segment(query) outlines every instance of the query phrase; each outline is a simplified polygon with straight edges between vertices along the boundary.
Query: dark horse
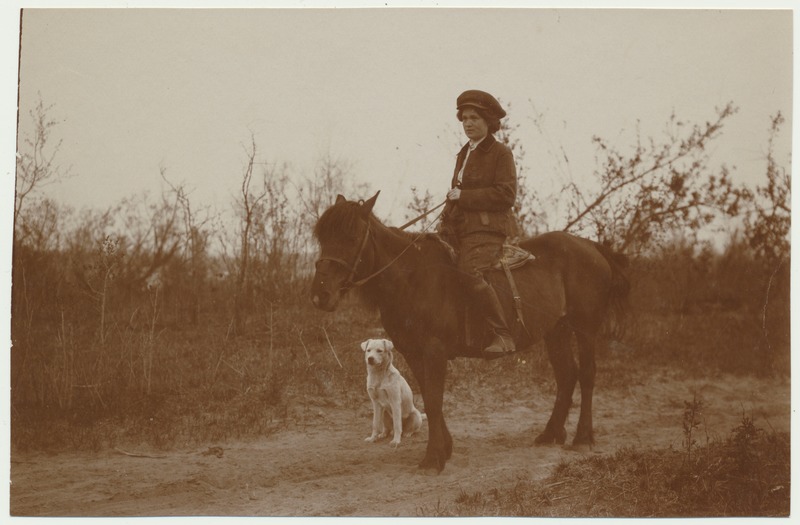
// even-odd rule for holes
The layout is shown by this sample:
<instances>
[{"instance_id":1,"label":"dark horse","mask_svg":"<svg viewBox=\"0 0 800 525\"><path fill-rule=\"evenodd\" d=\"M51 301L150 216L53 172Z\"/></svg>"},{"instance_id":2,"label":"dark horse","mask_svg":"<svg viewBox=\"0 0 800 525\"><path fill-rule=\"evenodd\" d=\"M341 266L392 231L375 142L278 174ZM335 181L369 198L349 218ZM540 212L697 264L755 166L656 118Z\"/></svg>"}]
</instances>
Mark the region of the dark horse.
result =
<instances>
[{"instance_id":1,"label":"dark horse","mask_svg":"<svg viewBox=\"0 0 800 525\"><path fill-rule=\"evenodd\" d=\"M450 249L437 235L409 233L383 225L372 213L377 194L366 201L348 201L340 195L318 220L314 232L321 249L311 290L313 303L322 310L334 311L345 291L355 287L365 302L379 309L384 328L412 370L420 387L428 420L429 433L426 453L419 467L441 471L452 452L452 440L442 412L447 361L456 357L481 357L482 340L471 347L465 334L467 319L466 297L459 284ZM576 383L580 381L581 409L573 444L591 444L593 440L592 419L592 399L595 371L595 338L610 314L621 314L629 288L628 282L622 271L626 258L599 244L561 232L552 232L521 242L520 246L534 255L535 259L513 272L522 299L524 326L516 321L509 284L502 271L492 271L487 277L497 291L513 330L517 347L523 350L544 339L557 384L557 393L551 416L544 430L536 439L537 444L564 443L566 439L565 423ZM574 360L570 344L572 333L577 337L580 367Z\"/></svg>"}]
</instances>

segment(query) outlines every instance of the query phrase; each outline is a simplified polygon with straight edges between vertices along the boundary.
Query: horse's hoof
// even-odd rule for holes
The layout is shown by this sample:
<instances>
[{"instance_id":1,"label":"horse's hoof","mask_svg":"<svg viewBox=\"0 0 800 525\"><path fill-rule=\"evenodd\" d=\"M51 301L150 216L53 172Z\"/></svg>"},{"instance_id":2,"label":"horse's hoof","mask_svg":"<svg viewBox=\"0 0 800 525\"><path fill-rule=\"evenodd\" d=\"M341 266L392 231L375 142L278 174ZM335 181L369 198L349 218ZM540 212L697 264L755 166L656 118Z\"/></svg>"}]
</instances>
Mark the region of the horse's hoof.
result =
<instances>
[{"instance_id":1,"label":"horse's hoof","mask_svg":"<svg viewBox=\"0 0 800 525\"><path fill-rule=\"evenodd\" d=\"M434 468L424 468L420 466L419 465L416 472L418 475L425 476L437 476L441 473L438 469Z\"/></svg>"},{"instance_id":2,"label":"horse's hoof","mask_svg":"<svg viewBox=\"0 0 800 525\"><path fill-rule=\"evenodd\" d=\"M534 441L535 445L549 445L553 444L562 445L566 442L566 431L564 430L556 433L546 430L536 437Z\"/></svg>"},{"instance_id":3,"label":"horse's hoof","mask_svg":"<svg viewBox=\"0 0 800 525\"><path fill-rule=\"evenodd\" d=\"M419 463L418 468L426 473L436 474L440 473L443 469L445 465L445 460L440 457L432 457L426 455L426 457Z\"/></svg>"},{"instance_id":4,"label":"horse's hoof","mask_svg":"<svg viewBox=\"0 0 800 525\"><path fill-rule=\"evenodd\" d=\"M591 450L594 444L594 440L590 437L584 437L576 436L572 443L572 448L576 450Z\"/></svg>"},{"instance_id":5,"label":"horse's hoof","mask_svg":"<svg viewBox=\"0 0 800 525\"><path fill-rule=\"evenodd\" d=\"M562 449L566 450L581 453L587 453L591 452L592 448L591 444L585 443L576 443L574 442L570 445L564 445Z\"/></svg>"}]
</instances>

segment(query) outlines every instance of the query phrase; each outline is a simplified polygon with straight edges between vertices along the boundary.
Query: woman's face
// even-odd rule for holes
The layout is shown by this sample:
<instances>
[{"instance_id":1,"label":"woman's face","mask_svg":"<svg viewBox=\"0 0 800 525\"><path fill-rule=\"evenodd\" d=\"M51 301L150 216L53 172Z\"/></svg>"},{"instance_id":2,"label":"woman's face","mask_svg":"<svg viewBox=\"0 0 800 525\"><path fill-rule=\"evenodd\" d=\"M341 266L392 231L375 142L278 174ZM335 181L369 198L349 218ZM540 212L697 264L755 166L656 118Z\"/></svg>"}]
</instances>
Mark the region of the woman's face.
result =
<instances>
[{"instance_id":1,"label":"woman's face","mask_svg":"<svg viewBox=\"0 0 800 525\"><path fill-rule=\"evenodd\" d=\"M462 110L462 123L465 133L470 140L475 141L482 139L488 134L488 124L474 108L468 107Z\"/></svg>"}]
</instances>

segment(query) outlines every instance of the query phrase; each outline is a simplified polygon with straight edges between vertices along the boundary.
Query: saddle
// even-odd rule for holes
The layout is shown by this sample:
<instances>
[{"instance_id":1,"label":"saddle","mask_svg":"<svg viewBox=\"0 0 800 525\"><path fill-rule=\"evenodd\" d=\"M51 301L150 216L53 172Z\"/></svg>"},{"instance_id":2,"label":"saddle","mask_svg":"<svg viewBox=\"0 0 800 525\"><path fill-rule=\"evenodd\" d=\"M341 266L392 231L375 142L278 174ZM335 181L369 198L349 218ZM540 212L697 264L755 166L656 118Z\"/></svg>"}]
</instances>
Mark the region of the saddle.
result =
<instances>
[{"instance_id":1,"label":"saddle","mask_svg":"<svg viewBox=\"0 0 800 525\"><path fill-rule=\"evenodd\" d=\"M516 319L522 329L527 332L527 327L525 326L522 307L522 300L511 270L522 267L529 262L535 260L535 256L529 252L515 245L509 244L503 244L503 254L500 259L490 266L479 269L484 273L490 270L503 270L508 281L513 301Z\"/></svg>"},{"instance_id":2,"label":"saddle","mask_svg":"<svg viewBox=\"0 0 800 525\"><path fill-rule=\"evenodd\" d=\"M492 265L479 269L483 272L490 270L500 270L509 271L518 268L535 259L534 255L518 246L510 244L504 244L502 257ZM506 273L512 283L511 273Z\"/></svg>"},{"instance_id":3,"label":"saddle","mask_svg":"<svg viewBox=\"0 0 800 525\"><path fill-rule=\"evenodd\" d=\"M490 270L499 270L504 269L503 261L510 271L520 267L531 261L535 260L535 256L517 245L509 244L503 244L503 257L491 265L478 269L484 273ZM457 255L453 246L436 233L433 237L441 243L447 250L453 264L457 264Z\"/></svg>"}]
</instances>

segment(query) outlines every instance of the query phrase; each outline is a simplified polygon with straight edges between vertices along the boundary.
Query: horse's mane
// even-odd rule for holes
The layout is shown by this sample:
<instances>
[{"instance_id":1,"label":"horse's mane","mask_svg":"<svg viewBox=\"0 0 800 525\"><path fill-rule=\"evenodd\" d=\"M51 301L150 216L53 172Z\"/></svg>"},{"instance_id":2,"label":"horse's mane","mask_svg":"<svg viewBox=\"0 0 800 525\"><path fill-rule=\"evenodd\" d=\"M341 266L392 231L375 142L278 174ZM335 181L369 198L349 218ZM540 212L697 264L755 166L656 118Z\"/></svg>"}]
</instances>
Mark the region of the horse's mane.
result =
<instances>
[{"instance_id":1,"label":"horse's mane","mask_svg":"<svg viewBox=\"0 0 800 525\"><path fill-rule=\"evenodd\" d=\"M314 236L321 241L327 240L335 237L346 231L353 231L361 217L360 206L357 202L347 201L346 202L338 203L330 207L321 215L316 224L314 230Z\"/></svg>"},{"instance_id":2,"label":"horse's mane","mask_svg":"<svg viewBox=\"0 0 800 525\"><path fill-rule=\"evenodd\" d=\"M344 201L336 204L328 208L319 219L314 229L314 236L321 241L341 236L344 232L356 231L358 222L364 219L360 203L355 201ZM415 234L403 231L398 228L386 226L370 211L369 220L371 228L380 230L391 235L399 240L412 241Z\"/></svg>"}]
</instances>

